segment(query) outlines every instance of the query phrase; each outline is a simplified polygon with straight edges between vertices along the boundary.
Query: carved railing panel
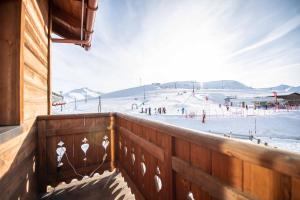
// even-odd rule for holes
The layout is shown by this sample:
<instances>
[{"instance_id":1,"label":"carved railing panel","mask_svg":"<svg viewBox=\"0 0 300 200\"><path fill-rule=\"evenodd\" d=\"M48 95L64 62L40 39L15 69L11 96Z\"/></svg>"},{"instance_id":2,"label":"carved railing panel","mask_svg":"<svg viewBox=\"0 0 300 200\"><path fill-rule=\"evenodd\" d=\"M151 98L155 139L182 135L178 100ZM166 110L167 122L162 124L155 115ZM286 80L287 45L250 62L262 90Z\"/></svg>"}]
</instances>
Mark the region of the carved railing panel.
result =
<instances>
[{"instance_id":1,"label":"carved railing panel","mask_svg":"<svg viewBox=\"0 0 300 200\"><path fill-rule=\"evenodd\" d=\"M40 124L38 131L39 137L44 143L44 145L39 145L39 154L40 166L45 166L44 168L40 167L38 172L45 177L42 181L41 187L44 188L48 185L55 186L61 182L68 182L74 178L81 179L86 176L92 176L96 173L100 173L105 169L111 169L113 160L111 158L111 154L112 150L111 145L115 141L112 141L113 128L112 119L113 116L109 114L86 114L82 115L54 116L44 116L38 118L38 124Z\"/></svg>"}]
</instances>

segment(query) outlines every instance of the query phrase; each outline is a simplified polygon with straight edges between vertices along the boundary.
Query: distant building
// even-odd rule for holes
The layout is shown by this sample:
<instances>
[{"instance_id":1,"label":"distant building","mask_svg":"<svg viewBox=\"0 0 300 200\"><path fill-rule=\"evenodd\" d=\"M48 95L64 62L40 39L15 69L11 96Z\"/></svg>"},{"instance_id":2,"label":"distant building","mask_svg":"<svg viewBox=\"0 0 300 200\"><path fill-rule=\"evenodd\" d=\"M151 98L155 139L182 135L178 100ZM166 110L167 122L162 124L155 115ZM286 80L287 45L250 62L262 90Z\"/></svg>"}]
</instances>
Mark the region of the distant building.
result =
<instances>
[{"instance_id":1,"label":"distant building","mask_svg":"<svg viewBox=\"0 0 300 200\"><path fill-rule=\"evenodd\" d=\"M292 94L284 95L278 95L277 97L285 100L286 104L292 106L299 106L300 104L300 94L298 93L290 93Z\"/></svg>"},{"instance_id":2,"label":"distant building","mask_svg":"<svg viewBox=\"0 0 300 200\"><path fill-rule=\"evenodd\" d=\"M54 105L61 104L63 101L64 103L64 98L61 94L54 92L52 92L52 101L51 99L53 107Z\"/></svg>"},{"instance_id":3,"label":"distant building","mask_svg":"<svg viewBox=\"0 0 300 200\"><path fill-rule=\"evenodd\" d=\"M282 98L277 97L277 99L274 97L269 96L267 97L256 97L250 98L252 97L243 98L231 97L227 97L224 99L225 103L225 105L239 107L245 107L246 105L250 106L263 107L267 106L272 107L276 105L277 104L281 104L281 105L285 104L285 100Z\"/></svg>"}]
</instances>

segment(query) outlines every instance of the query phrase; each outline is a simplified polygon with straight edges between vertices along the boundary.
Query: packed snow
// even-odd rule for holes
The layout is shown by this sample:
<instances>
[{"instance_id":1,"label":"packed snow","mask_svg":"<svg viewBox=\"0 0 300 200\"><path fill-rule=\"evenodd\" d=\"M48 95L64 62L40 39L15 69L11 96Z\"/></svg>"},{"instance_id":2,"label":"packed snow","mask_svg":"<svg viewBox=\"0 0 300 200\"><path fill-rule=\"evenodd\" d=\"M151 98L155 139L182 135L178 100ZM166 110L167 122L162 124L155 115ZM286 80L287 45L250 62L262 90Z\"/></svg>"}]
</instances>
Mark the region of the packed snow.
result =
<instances>
[{"instance_id":1,"label":"packed snow","mask_svg":"<svg viewBox=\"0 0 300 200\"><path fill-rule=\"evenodd\" d=\"M299 108L288 109L277 109L271 108L267 109L255 109L249 105L248 109L238 106L233 106L228 109L224 105L224 98L229 97L249 98L270 96L273 93L268 89L254 89L242 86L245 89L197 89L193 94L192 89L172 88L155 84L144 87L138 87L101 95L101 112L121 112L144 118L151 120L160 121L191 129L198 130L227 137L236 138L250 142L256 143L260 140L260 145L267 145L273 147L300 153L300 112ZM54 114L100 112L100 98L91 98L86 102L83 100L76 102L76 109L75 102L71 101L62 107L53 107ZM158 114L158 108L166 108L166 114ZM151 106L151 115L140 112L143 111ZM206 114L205 123L202 123L203 110Z\"/></svg>"}]
</instances>

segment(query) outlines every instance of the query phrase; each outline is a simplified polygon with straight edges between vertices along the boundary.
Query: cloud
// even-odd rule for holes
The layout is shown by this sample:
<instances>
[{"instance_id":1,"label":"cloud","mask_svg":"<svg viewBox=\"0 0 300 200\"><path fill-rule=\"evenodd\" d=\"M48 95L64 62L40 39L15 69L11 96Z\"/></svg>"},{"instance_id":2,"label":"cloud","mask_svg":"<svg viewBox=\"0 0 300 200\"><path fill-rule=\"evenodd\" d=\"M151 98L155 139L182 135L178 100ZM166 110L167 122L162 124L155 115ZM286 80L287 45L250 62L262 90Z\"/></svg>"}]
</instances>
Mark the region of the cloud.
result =
<instances>
[{"instance_id":1,"label":"cloud","mask_svg":"<svg viewBox=\"0 0 300 200\"><path fill-rule=\"evenodd\" d=\"M292 31L300 27L300 15L297 15L278 27L261 40L251 45L241 49L237 51L230 55L231 57L239 55L249 51L254 50L272 42L283 37Z\"/></svg>"}]
</instances>

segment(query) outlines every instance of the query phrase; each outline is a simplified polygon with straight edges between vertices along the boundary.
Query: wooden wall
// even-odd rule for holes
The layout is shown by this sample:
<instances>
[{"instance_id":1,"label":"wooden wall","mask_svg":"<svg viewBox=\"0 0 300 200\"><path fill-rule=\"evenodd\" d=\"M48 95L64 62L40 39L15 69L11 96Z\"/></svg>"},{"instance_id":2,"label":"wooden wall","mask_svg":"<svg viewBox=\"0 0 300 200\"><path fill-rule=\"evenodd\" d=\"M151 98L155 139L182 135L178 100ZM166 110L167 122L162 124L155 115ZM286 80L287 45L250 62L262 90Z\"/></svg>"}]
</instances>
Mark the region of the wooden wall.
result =
<instances>
[{"instance_id":1,"label":"wooden wall","mask_svg":"<svg viewBox=\"0 0 300 200\"><path fill-rule=\"evenodd\" d=\"M39 115L47 114L48 110L48 104L47 100L48 96L48 68L49 54L48 50L49 46L48 35L48 5L47 1L43 0L24 0L25 10L24 47L24 121L35 119L36 116Z\"/></svg>"},{"instance_id":2,"label":"wooden wall","mask_svg":"<svg viewBox=\"0 0 300 200\"><path fill-rule=\"evenodd\" d=\"M0 6L0 72L0 125L16 125L20 124L21 118L21 110L20 99L22 98L20 89L22 80L21 79L21 45L21 31L22 27L21 18L21 11L22 9L21 4L16 1L0 1Z\"/></svg>"},{"instance_id":3,"label":"wooden wall","mask_svg":"<svg viewBox=\"0 0 300 200\"><path fill-rule=\"evenodd\" d=\"M1 27L0 34L0 56L1 60L0 71L0 88L0 125L20 125L8 132L0 134L0 199L36 199L38 194L37 185L36 158L37 138L36 115L48 114L49 84L49 41L48 0L13 0L9 1L1 1L0 6L0 23Z\"/></svg>"}]
</instances>

